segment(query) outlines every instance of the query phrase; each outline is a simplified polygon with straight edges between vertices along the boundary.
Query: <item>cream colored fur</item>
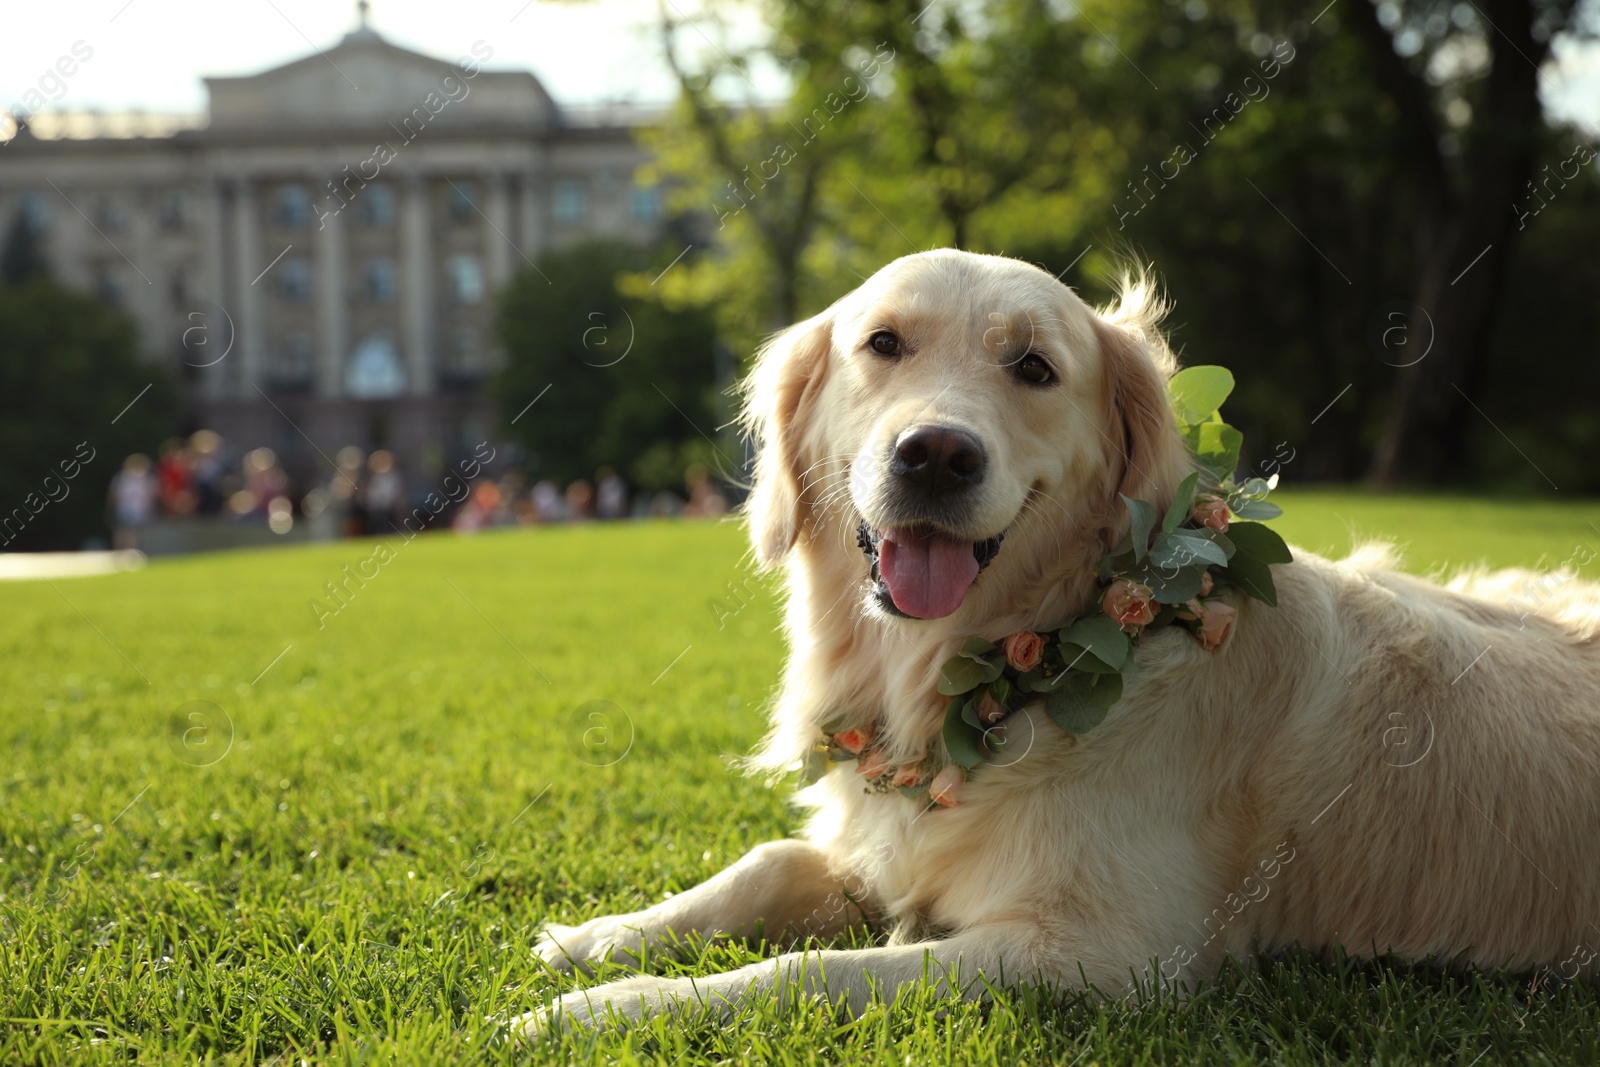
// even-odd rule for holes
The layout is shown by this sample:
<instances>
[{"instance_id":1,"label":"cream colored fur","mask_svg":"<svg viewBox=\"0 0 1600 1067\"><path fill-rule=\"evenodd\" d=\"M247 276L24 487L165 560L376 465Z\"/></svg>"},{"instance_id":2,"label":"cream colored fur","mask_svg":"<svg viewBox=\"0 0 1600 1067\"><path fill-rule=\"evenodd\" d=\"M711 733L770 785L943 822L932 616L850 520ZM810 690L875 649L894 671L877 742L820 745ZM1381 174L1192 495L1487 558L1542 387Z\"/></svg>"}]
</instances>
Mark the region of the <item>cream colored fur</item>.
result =
<instances>
[{"instance_id":1,"label":"cream colored fur","mask_svg":"<svg viewBox=\"0 0 1600 1067\"><path fill-rule=\"evenodd\" d=\"M1023 756L978 768L956 808L929 810L897 794L868 796L848 763L799 796L811 814L800 839L765 844L707 883L641 912L549 929L535 950L557 967L623 960L676 934L831 936L866 918L894 927L885 948L804 951L707 979L637 977L573 993L521 1022L525 1032L702 1005L718 1010L774 988L825 995L856 1010L931 970L970 995L982 995L978 974L1125 990L1139 978L1183 982L1214 973L1224 957L1293 944L1494 966L1592 971L1600 923L1600 588L1570 574L1472 573L1445 587L1394 572L1380 547L1334 563L1297 549L1295 563L1274 567L1280 606L1240 600L1232 638L1214 653L1177 627L1146 634L1122 699L1095 731L1073 738L1031 710L1010 736L1032 738ZM747 388L748 417L761 449L749 516L759 558L787 569L789 659L757 766L775 772L794 765L826 719L882 717L891 745L904 756L937 744L946 699L935 693L936 668L967 638L1060 624L1093 603L1095 562L1126 527L1118 490L1164 505L1189 467L1164 397L1173 368L1148 287L1134 286L1118 307L1097 313L1046 274L1014 260L944 251L899 259L821 315L782 334L764 349ZM874 507L871 465L887 434L927 416L975 427L989 449L996 485L984 504L1008 537L956 614L932 622L889 617L867 603L855 524ZM1017 343L1050 352L1060 373L1055 389L1019 393L1005 368ZM916 340L915 354L891 368L860 352L864 334L884 324Z\"/></svg>"}]
</instances>

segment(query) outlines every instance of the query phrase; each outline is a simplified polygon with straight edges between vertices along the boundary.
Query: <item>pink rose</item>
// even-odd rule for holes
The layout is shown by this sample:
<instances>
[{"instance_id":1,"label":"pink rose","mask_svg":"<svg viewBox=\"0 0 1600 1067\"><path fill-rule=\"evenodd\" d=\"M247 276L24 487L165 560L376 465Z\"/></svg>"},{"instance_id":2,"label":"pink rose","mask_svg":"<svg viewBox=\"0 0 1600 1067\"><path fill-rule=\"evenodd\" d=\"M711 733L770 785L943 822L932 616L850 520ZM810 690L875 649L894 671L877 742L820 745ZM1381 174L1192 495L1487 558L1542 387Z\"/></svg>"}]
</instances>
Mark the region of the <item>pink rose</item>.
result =
<instances>
[{"instance_id":1,"label":"pink rose","mask_svg":"<svg viewBox=\"0 0 1600 1067\"><path fill-rule=\"evenodd\" d=\"M1208 570L1203 572L1198 596L1203 597L1210 596L1214 589L1214 582L1211 574Z\"/></svg>"},{"instance_id":2,"label":"pink rose","mask_svg":"<svg viewBox=\"0 0 1600 1067\"><path fill-rule=\"evenodd\" d=\"M1236 614L1232 606L1220 600L1203 602L1198 636L1203 646L1208 649L1215 649L1221 646L1229 636Z\"/></svg>"},{"instance_id":3,"label":"pink rose","mask_svg":"<svg viewBox=\"0 0 1600 1067\"><path fill-rule=\"evenodd\" d=\"M1152 621L1155 616L1152 589L1128 579L1118 579L1109 586L1103 597L1102 608L1105 615L1115 620L1123 630L1131 633Z\"/></svg>"},{"instance_id":4,"label":"pink rose","mask_svg":"<svg viewBox=\"0 0 1600 1067\"><path fill-rule=\"evenodd\" d=\"M980 698L976 710L976 714L980 722L986 726L991 726L1003 719L1007 713L1006 708L986 689Z\"/></svg>"},{"instance_id":5,"label":"pink rose","mask_svg":"<svg viewBox=\"0 0 1600 1067\"><path fill-rule=\"evenodd\" d=\"M920 765L913 764L911 765L904 765L896 769L892 783L896 787L912 787L922 784L923 776Z\"/></svg>"},{"instance_id":6,"label":"pink rose","mask_svg":"<svg viewBox=\"0 0 1600 1067\"><path fill-rule=\"evenodd\" d=\"M1224 533L1228 530L1230 513L1226 503L1222 498L1208 494L1203 494L1196 499L1192 514L1194 521L1219 533Z\"/></svg>"},{"instance_id":7,"label":"pink rose","mask_svg":"<svg viewBox=\"0 0 1600 1067\"><path fill-rule=\"evenodd\" d=\"M858 728L840 732L833 735L833 743L850 753L857 754L864 750L871 742L873 738L872 731L866 728Z\"/></svg>"},{"instance_id":8,"label":"pink rose","mask_svg":"<svg viewBox=\"0 0 1600 1067\"><path fill-rule=\"evenodd\" d=\"M930 785L930 797L935 804L944 807L953 807L960 803L960 795L965 779L965 773L960 765L952 764L942 769L933 779Z\"/></svg>"},{"instance_id":9,"label":"pink rose","mask_svg":"<svg viewBox=\"0 0 1600 1067\"><path fill-rule=\"evenodd\" d=\"M1034 632L1023 629L1004 638L1003 647L1007 662L1017 671L1029 671L1038 666L1042 659L1046 639Z\"/></svg>"},{"instance_id":10,"label":"pink rose","mask_svg":"<svg viewBox=\"0 0 1600 1067\"><path fill-rule=\"evenodd\" d=\"M1204 609L1199 599L1192 599L1178 606L1175 612L1176 618L1187 621L1197 621L1202 617Z\"/></svg>"},{"instance_id":11,"label":"pink rose","mask_svg":"<svg viewBox=\"0 0 1600 1067\"><path fill-rule=\"evenodd\" d=\"M875 749L858 761L857 772L862 776L869 779L875 779L890 771L890 765L882 749Z\"/></svg>"}]
</instances>

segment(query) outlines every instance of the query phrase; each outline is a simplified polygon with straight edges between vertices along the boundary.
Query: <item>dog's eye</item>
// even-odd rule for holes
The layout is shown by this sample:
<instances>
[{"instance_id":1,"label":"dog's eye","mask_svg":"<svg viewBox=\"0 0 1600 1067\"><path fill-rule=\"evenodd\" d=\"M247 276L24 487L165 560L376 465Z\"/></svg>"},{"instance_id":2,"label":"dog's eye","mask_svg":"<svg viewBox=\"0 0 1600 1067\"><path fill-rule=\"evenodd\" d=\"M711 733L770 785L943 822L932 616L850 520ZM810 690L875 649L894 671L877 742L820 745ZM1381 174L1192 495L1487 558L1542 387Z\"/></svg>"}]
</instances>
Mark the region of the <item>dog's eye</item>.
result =
<instances>
[{"instance_id":1,"label":"dog's eye","mask_svg":"<svg viewBox=\"0 0 1600 1067\"><path fill-rule=\"evenodd\" d=\"M891 331L878 331L871 336L868 341L868 346L875 354L886 357L898 357L903 353L903 347L900 338Z\"/></svg>"},{"instance_id":2,"label":"dog's eye","mask_svg":"<svg viewBox=\"0 0 1600 1067\"><path fill-rule=\"evenodd\" d=\"M1054 380L1054 373L1047 362L1036 353L1029 352L1015 363L1014 372L1021 381L1034 385L1045 385Z\"/></svg>"}]
</instances>

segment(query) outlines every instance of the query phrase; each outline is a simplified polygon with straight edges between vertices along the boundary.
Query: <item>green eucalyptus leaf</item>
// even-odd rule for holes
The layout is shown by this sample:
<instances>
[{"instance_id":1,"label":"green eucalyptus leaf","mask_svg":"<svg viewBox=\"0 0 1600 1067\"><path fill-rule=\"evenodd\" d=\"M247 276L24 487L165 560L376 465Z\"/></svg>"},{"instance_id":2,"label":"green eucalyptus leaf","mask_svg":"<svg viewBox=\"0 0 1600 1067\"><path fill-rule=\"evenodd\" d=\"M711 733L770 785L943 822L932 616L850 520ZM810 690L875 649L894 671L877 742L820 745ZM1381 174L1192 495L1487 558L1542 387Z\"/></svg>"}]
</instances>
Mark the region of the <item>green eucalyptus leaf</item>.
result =
<instances>
[{"instance_id":1,"label":"green eucalyptus leaf","mask_svg":"<svg viewBox=\"0 0 1600 1067\"><path fill-rule=\"evenodd\" d=\"M981 740L981 732L969 726L962 717L963 700L953 700L948 707L943 727L943 739L948 753L952 761L969 770L981 764L984 760L979 744Z\"/></svg>"},{"instance_id":2,"label":"green eucalyptus leaf","mask_svg":"<svg viewBox=\"0 0 1600 1067\"><path fill-rule=\"evenodd\" d=\"M1238 466L1244 436L1240 431L1224 423L1207 423L1200 427L1195 449L1195 453L1200 462L1219 482L1231 475Z\"/></svg>"},{"instance_id":3,"label":"green eucalyptus leaf","mask_svg":"<svg viewBox=\"0 0 1600 1067\"><path fill-rule=\"evenodd\" d=\"M1000 705L1008 710L1012 708L1015 690L1011 681L1003 676L992 682L988 687L988 691Z\"/></svg>"},{"instance_id":4,"label":"green eucalyptus leaf","mask_svg":"<svg viewBox=\"0 0 1600 1067\"><path fill-rule=\"evenodd\" d=\"M826 774L832 763L827 749L822 746L817 746L808 751L802 770L802 781L806 786L818 781Z\"/></svg>"},{"instance_id":5,"label":"green eucalyptus leaf","mask_svg":"<svg viewBox=\"0 0 1600 1067\"><path fill-rule=\"evenodd\" d=\"M1162 604L1178 604L1193 598L1199 593L1203 577L1208 565L1200 562L1195 562L1185 566L1163 568L1151 565L1147 560L1147 566L1136 574L1139 581L1151 588L1155 600Z\"/></svg>"},{"instance_id":6,"label":"green eucalyptus leaf","mask_svg":"<svg viewBox=\"0 0 1600 1067\"><path fill-rule=\"evenodd\" d=\"M1168 385L1168 392L1178 418L1187 425L1203 422L1222 405L1234 388L1234 378L1230 371L1220 366L1197 366L1184 369L1173 376Z\"/></svg>"},{"instance_id":7,"label":"green eucalyptus leaf","mask_svg":"<svg viewBox=\"0 0 1600 1067\"><path fill-rule=\"evenodd\" d=\"M1251 477L1242 484L1235 487L1230 495L1231 499L1264 499L1271 487L1267 480L1259 477Z\"/></svg>"},{"instance_id":8,"label":"green eucalyptus leaf","mask_svg":"<svg viewBox=\"0 0 1600 1067\"><path fill-rule=\"evenodd\" d=\"M1016 681L1017 690L1025 693L1039 691L1036 687L1044 682L1044 672L1042 667L1037 667L1032 670L1018 674Z\"/></svg>"},{"instance_id":9,"label":"green eucalyptus leaf","mask_svg":"<svg viewBox=\"0 0 1600 1067\"><path fill-rule=\"evenodd\" d=\"M1084 648L1113 669L1120 668L1127 658L1130 647L1128 636L1113 619L1102 615L1081 618L1058 633L1062 642L1075 644Z\"/></svg>"},{"instance_id":10,"label":"green eucalyptus leaf","mask_svg":"<svg viewBox=\"0 0 1600 1067\"><path fill-rule=\"evenodd\" d=\"M981 638L972 638L964 643L958 654L978 662L987 662L986 657L997 649L997 644L993 641Z\"/></svg>"},{"instance_id":11,"label":"green eucalyptus leaf","mask_svg":"<svg viewBox=\"0 0 1600 1067\"><path fill-rule=\"evenodd\" d=\"M1244 519L1265 521L1279 517L1283 513L1281 507L1263 500L1251 499L1230 507L1234 515Z\"/></svg>"},{"instance_id":12,"label":"green eucalyptus leaf","mask_svg":"<svg viewBox=\"0 0 1600 1067\"><path fill-rule=\"evenodd\" d=\"M950 695L964 694L986 681L987 661L975 661L962 655L958 655L945 662L939 673L938 690L941 694Z\"/></svg>"},{"instance_id":13,"label":"green eucalyptus leaf","mask_svg":"<svg viewBox=\"0 0 1600 1067\"><path fill-rule=\"evenodd\" d=\"M1107 710L1116 704L1123 692L1123 676L1118 674L1096 676L1086 698L1094 705Z\"/></svg>"},{"instance_id":14,"label":"green eucalyptus leaf","mask_svg":"<svg viewBox=\"0 0 1600 1067\"><path fill-rule=\"evenodd\" d=\"M1090 676L1082 675L1072 675L1068 684L1046 697L1045 711L1057 727L1068 733L1075 734L1084 733L1101 723L1106 716L1109 706L1100 706L1093 697Z\"/></svg>"},{"instance_id":15,"label":"green eucalyptus leaf","mask_svg":"<svg viewBox=\"0 0 1600 1067\"><path fill-rule=\"evenodd\" d=\"M1227 559L1232 559L1236 551L1236 547L1226 535L1206 527L1190 531L1186 531L1211 543L1219 548Z\"/></svg>"},{"instance_id":16,"label":"green eucalyptus leaf","mask_svg":"<svg viewBox=\"0 0 1600 1067\"><path fill-rule=\"evenodd\" d=\"M1228 554L1222 547L1195 530L1174 530L1162 547L1160 557L1153 551L1151 558L1159 566L1186 566L1196 561L1224 566L1228 561Z\"/></svg>"},{"instance_id":17,"label":"green eucalyptus leaf","mask_svg":"<svg viewBox=\"0 0 1600 1067\"><path fill-rule=\"evenodd\" d=\"M1275 585L1269 564L1240 550L1223 573L1226 580L1247 594L1271 606L1276 606L1277 600Z\"/></svg>"},{"instance_id":18,"label":"green eucalyptus leaf","mask_svg":"<svg viewBox=\"0 0 1600 1067\"><path fill-rule=\"evenodd\" d=\"M1268 527L1254 522L1230 524L1228 536L1240 552L1269 564L1291 562L1293 557L1287 545L1279 535Z\"/></svg>"},{"instance_id":19,"label":"green eucalyptus leaf","mask_svg":"<svg viewBox=\"0 0 1600 1067\"><path fill-rule=\"evenodd\" d=\"M982 692L981 690L972 694L962 702L960 714L963 721L972 727L981 730L982 726L977 714L977 706L981 698Z\"/></svg>"},{"instance_id":20,"label":"green eucalyptus leaf","mask_svg":"<svg viewBox=\"0 0 1600 1067\"><path fill-rule=\"evenodd\" d=\"M1032 689L1034 693L1047 695L1061 688L1071 676L1073 672L1061 671L1048 678L1041 678L1034 682Z\"/></svg>"},{"instance_id":21,"label":"green eucalyptus leaf","mask_svg":"<svg viewBox=\"0 0 1600 1067\"><path fill-rule=\"evenodd\" d=\"M1132 551L1136 560L1143 558L1148 549L1151 534L1157 519L1157 513L1153 506L1141 500L1134 500L1122 494L1122 499L1128 509L1130 516L1130 529L1128 537ZM1112 555L1118 555L1127 549L1118 550L1114 547Z\"/></svg>"},{"instance_id":22,"label":"green eucalyptus leaf","mask_svg":"<svg viewBox=\"0 0 1600 1067\"><path fill-rule=\"evenodd\" d=\"M1162 532L1169 533L1178 527L1189 515L1192 509L1197 490L1199 471L1190 474L1180 484L1174 499L1162 522Z\"/></svg>"},{"instance_id":23,"label":"green eucalyptus leaf","mask_svg":"<svg viewBox=\"0 0 1600 1067\"><path fill-rule=\"evenodd\" d=\"M1096 674L1113 673L1119 670L1121 666L1112 666L1094 654L1087 648L1072 642L1064 642L1060 645L1066 669Z\"/></svg>"}]
</instances>

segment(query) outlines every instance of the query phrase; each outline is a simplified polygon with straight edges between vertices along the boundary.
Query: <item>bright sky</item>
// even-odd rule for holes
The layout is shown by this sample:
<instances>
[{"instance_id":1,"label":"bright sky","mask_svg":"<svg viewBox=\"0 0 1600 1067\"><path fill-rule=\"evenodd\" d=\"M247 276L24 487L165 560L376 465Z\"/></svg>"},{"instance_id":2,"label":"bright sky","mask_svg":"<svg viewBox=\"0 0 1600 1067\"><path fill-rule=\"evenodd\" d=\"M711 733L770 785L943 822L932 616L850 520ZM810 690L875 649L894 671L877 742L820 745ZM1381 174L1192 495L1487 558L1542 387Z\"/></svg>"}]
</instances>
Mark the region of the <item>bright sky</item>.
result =
<instances>
[{"instance_id":1,"label":"bright sky","mask_svg":"<svg viewBox=\"0 0 1600 1067\"><path fill-rule=\"evenodd\" d=\"M332 46L357 23L354 0L38 0L8 4L0 23L0 112L10 107L81 39L94 53L67 82L57 108L196 112L205 109L202 76L254 73ZM607 99L666 100L673 96L656 37L657 0L594 0L572 3L531 0L372 0L371 25L394 44L448 60L467 53L479 39L494 50L488 68L533 70L559 103L588 103Z\"/></svg>"},{"instance_id":2,"label":"bright sky","mask_svg":"<svg viewBox=\"0 0 1600 1067\"><path fill-rule=\"evenodd\" d=\"M9 3L0 24L0 112L7 110L43 79L58 108L200 112L205 106L202 75L254 73L333 45L356 23L355 3L338 0L36 0ZM372 25L393 43L449 60L464 54L480 39L492 48L491 69L525 69L536 73L559 103L590 103L605 100L666 101L674 94L657 42L658 0L372 0ZM1559 114L1579 116L1600 131L1600 48L1562 50L1559 85L1547 85L1547 99ZM49 70L80 41L93 50L93 56L59 86ZM692 13L695 0L665 0L669 11ZM781 91L777 81L760 77L764 90Z\"/></svg>"}]
</instances>

